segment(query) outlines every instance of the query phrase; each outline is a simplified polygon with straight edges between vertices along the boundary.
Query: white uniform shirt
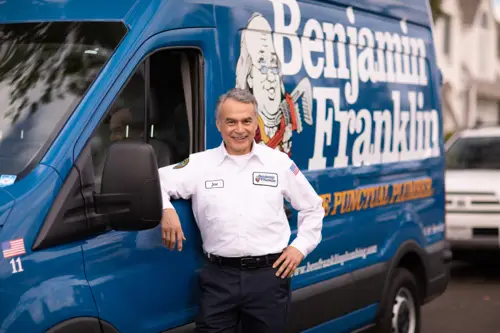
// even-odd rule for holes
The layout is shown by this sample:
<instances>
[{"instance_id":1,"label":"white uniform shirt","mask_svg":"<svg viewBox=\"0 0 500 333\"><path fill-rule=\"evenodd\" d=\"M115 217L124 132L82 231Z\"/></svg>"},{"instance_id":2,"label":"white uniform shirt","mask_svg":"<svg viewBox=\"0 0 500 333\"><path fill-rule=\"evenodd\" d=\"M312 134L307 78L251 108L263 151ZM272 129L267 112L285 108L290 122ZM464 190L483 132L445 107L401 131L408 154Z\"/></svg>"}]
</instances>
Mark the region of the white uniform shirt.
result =
<instances>
[{"instance_id":1,"label":"white uniform shirt","mask_svg":"<svg viewBox=\"0 0 500 333\"><path fill-rule=\"evenodd\" d=\"M254 256L280 252L288 246L291 234L289 223L284 208L284 198L298 211L298 234L291 244L306 256L317 246L321 239L321 233L324 210L321 199L305 177L286 154L263 145L259 145L254 142L251 153L241 156L228 155L223 142L219 147L190 155L189 159L178 164L165 167L159 169L163 200L163 208L173 208L170 199L192 199L193 213L201 233L204 252L227 257Z\"/></svg>"}]
</instances>

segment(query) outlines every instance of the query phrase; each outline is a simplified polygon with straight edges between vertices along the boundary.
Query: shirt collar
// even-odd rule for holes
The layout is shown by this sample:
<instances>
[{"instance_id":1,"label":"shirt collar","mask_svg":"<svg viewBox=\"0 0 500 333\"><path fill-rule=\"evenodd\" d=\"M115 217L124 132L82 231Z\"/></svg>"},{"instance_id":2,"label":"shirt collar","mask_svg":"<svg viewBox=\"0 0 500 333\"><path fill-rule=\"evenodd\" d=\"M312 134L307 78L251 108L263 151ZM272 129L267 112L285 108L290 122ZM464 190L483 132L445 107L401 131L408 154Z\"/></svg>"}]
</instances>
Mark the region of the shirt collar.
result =
<instances>
[{"instance_id":1,"label":"shirt collar","mask_svg":"<svg viewBox=\"0 0 500 333\"><path fill-rule=\"evenodd\" d=\"M264 163L263 153L260 146L254 140L252 143L252 148L250 152L250 158L252 158L256 157L262 163ZM224 142L225 141L222 141L218 149L219 149L219 157L216 162L217 162L217 165L223 162L226 158L230 158L230 156L226 149Z\"/></svg>"}]
</instances>

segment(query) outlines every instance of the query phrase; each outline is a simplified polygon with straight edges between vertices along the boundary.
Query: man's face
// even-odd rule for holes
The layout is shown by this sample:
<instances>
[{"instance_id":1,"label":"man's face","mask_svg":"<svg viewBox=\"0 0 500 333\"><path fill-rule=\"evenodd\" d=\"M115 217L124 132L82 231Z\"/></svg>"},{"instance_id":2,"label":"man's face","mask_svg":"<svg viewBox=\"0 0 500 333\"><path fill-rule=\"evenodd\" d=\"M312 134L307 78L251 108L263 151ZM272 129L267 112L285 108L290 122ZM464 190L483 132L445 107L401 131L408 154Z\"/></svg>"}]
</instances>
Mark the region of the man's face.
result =
<instances>
[{"instance_id":1,"label":"man's face","mask_svg":"<svg viewBox=\"0 0 500 333\"><path fill-rule=\"evenodd\" d=\"M238 155L242 155L251 151L252 145L258 125L254 105L250 103L243 103L230 99L226 99L222 105L216 124L222 136L229 154Z\"/></svg>"}]
</instances>

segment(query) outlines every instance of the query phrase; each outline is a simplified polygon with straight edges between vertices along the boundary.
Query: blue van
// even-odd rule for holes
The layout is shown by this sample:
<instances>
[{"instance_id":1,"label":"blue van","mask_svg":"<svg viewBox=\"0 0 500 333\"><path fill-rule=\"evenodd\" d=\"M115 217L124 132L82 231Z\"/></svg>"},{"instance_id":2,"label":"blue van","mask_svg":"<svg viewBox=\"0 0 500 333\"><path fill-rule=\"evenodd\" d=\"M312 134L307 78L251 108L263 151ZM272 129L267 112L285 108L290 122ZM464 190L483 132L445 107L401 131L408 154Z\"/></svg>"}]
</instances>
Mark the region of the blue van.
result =
<instances>
[{"instance_id":1,"label":"blue van","mask_svg":"<svg viewBox=\"0 0 500 333\"><path fill-rule=\"evenodd\" d=\"M288 153L324 200L325 213L321 244L298 267L292 280L293 300L288 332L348 332L375 329L380 332L420 332L421 306L446 291L450 253L444 237L444 160L441 99L441 79L433 46L432 21L427 0L254 0L246 2L226 0L122 0L113 2L90 0L34 1L7 0L0 3L0 332L89 333L192 332L198 302L197 275L204 263L201 242L189 201L174 201L187 239L182 252L167 250L160 239L161 197L157 168L181 162L191 154L219 146L221 138L215 126L215 105L217 97L234 86L251 90L259 102L259 142ZM297 230L297 213L288 205L293 238Z\"/></svg>"}]
</instances>

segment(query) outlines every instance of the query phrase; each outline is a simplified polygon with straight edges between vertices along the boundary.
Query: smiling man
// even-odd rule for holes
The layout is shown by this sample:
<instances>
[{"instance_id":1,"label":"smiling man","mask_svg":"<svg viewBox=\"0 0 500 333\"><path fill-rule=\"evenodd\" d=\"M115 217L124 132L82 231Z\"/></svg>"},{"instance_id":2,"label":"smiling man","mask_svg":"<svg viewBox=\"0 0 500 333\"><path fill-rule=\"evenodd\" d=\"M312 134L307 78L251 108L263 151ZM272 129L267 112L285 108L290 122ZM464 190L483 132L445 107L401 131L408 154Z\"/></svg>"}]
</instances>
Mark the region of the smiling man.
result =
<instances>
[{"instance_id":1,"label":"smiling man","mask_svg":"<svg viewBox=\"0 0 500 333\"><path fill-rule=\"evenodd\" d=\"M257 102L254 96L246 90L235 88L220 97L216 109L217 127L224 139L219 147L194 154L179 164L159 169L164 206L164 217L162 221L163 241L168 248L182 250L182 243L185 239L179 218L170 200L179 198L192 199L193 212L199 228L208 264L201 272L200 279L202 294L196 332L236 332L237 323L241 321L244 332L283 332L288 312L291 292L290 279L297 266L320 242L324 211L321 199L307 180L287 154L255 143L254 139L257 128ZM289 245L291 233L283 203L284 199L289 201L298 212L298 235Z\"/></svg>"}]
</instances>

